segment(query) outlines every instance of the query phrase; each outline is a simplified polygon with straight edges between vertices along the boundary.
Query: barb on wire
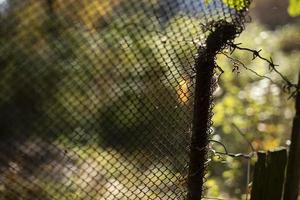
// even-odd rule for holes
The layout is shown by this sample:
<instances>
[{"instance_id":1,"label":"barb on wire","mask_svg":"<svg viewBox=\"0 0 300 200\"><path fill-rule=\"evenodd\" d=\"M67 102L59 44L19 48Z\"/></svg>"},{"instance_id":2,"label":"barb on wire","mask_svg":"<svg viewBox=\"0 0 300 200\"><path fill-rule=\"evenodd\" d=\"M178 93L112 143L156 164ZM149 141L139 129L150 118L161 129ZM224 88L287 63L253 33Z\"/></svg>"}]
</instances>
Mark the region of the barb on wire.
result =
<instances>
[{"instance_id":1,"label":"barb on wire","mask_svg":"<svg viewBox=\"0 0 300 200\"><path fill-rule=\"evenodd\" d=\"M236 44L231 41L227 43L228 48L229 46L230 54L232 54L235 50L239 50L246 51L252 53L252 60L258 58L268 63L270 72L275 72L284 81L283 90L291 95L288 98L295 97L296 95L300 90L299 86L297 84L293 83L276 68L278 65L274 63L273 59L271 57L268 59L264 57L260 54L262 50L255 50L248 48L244 47L240 47L241 43ZM245 66L245 64L238 60L222 52L220 52L228 58L233 61L234 65L235 63L234 70L239 68L237 66L241 66L247 70L251 71L253 73L257 76L263 78L270 80L273 84L274 82L270 77L263 75L258 74L257 72Z\"/></svg>"},{"instance_id":2,"label":"barb on wire","mask_svg":"<svg viewBox=\"0 0 300 200\"><path fill-rule=\"evenodd\" d=\"M239 60L232 57L225 53L221 52L221 54L225 56L233 62L233 68L232 72L238 71L236 72L239 73L239 68L242 67L247 70L259 77L261 78L265 78L269 80L273 83L276 84L270 77L263 75L262 75L258 73L252 69L247 67L244 63Z\"/></svg>"}]
</instances>

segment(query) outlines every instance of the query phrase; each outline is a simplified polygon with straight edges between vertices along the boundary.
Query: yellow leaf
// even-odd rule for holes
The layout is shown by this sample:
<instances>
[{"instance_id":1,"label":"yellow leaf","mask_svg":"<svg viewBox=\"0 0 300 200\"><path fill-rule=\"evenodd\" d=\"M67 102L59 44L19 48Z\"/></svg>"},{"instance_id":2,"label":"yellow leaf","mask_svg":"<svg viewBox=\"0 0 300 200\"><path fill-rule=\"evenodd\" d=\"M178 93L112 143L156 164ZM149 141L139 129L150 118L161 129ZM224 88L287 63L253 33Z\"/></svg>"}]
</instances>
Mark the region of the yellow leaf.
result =
<instances>
[{"instance_id":1,"label":"yellow leaf","mask_svg":"<svg viewBox=\"0 0 300 200\"><path fill-rule=\"evenodd\" d=\"M177 89L177 93L179 100L181 104L185 104L188 100L189 95L188 84L186 80L182 80L179 84L179 85Z\"/></svg>"},{"instance_id":2,"label":"yellow leaf","mask_svg":"<svg viewBox=\"0 0 300 200\"><path fill-rule=\"evenodd\" d=\"M272 150L276 148L280 145L280 141L279 139L275 139L271 138L273 139L268 139L264 141L263 142L263 149L266 150Z\"/></svg>"}]
</instances>

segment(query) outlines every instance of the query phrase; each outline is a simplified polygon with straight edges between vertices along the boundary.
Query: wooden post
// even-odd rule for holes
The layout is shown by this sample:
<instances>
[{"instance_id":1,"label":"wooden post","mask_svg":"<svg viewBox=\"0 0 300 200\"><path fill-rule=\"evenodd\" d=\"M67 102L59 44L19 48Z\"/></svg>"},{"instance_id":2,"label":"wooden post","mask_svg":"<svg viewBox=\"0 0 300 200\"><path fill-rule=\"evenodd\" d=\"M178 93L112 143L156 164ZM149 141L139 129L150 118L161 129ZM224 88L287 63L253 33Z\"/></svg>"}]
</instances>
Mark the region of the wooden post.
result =
<instances>
[{"instance_id":1,"label":"wooden post","mask_svg":"<svg viewBox=\"0 0 300 200\"><path fill-rule=\"evenodd\" d=\"M253 181L252 189L251 194L251 200L281 200L283 192L283 188L284 182L287 159L287 150L283 148L278 150L265 153L266 152L258 152L258 160L255 165Z\"/></svg>"},{"instance_id":2,"label":"wooden post","mask_svg":"<svg viewBox=\"0 0 300 200\"><path fill-rule=\"evenodd\" d=\"M299 189L300 179L300 92L297 93L297 94L295 106L296 108L296 114L293 121L293 125L291 139L291 144L289 152L289 157L287 169L285 188L284 196L284 200L297 200L297 198L300 188ZM300 85L300 73L299 71L298 88Z\"/></svg>"}]
</instances>

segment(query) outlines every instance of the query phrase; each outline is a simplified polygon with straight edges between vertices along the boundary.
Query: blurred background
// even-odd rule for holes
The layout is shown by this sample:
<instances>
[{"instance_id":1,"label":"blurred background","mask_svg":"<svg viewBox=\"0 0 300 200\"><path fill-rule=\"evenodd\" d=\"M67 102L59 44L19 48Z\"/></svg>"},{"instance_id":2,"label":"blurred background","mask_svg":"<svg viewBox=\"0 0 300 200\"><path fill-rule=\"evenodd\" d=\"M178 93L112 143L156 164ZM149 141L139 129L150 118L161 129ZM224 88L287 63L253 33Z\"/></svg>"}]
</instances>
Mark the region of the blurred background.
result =
<instances>
[{"instance_id":1,"label":"blurred background","mask_svg":"<svg viewBox=\"0 0 300 200\"><path fill-rule=\"evenodd\" d=\"M131 0L130 4L120 0L105 2L94 0L76 2L57 0L36 1L32 0L0 0L0 85L1 89L0 104L0 199L92 199L96 196L102 199L179 199L184 197L186 168L192 115L193 91L193 60L197 49L191 40L199 39L200 22L195 13L205 13L205 9L192 0L186 1L183 6L175 0L148 1ZM212 139L222 142L230 153L247 153L253 150L270 150L290 144L291 125L294 114L294 101L281 89L282 81L278 75L269 72L267 63L252 59L252 54L242 51L235 51L233 57L240 60L248 67L260 74L271 77L273 81L263 79L243 68L233 70L232 61L222 54L218 56L217 63L225 71L214 94L215 98ZM291 6L289 0L253 0L250 10L251 23L247 23L244 31L235 41L245 47L262 50L261 54L266 57L272 57L281 72L293 82L297 81L300 63L300 21L297 4ZM243 158L222 157L212 156L207 169L205 196L223 199L245 199L248 186L247 177L247 160ZM209 12L223 4L214 2L208 5ZM211 147L218 151L223 151L222 146L216 144ZM230 10L230 6L222 9L227 14ZM154 14L159 19L152 19ZM207 19L200 18L205 23Z\"/></svg>"}]
</instances>

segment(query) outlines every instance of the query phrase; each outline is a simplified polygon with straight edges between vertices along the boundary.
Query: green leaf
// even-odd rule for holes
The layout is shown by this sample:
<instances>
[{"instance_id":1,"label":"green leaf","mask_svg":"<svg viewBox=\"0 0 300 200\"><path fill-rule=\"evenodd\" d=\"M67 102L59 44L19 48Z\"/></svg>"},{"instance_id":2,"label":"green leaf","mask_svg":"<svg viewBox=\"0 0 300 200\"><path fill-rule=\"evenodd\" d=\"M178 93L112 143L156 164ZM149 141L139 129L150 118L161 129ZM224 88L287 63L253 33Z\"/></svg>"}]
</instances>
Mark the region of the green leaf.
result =
<instances>
[{"instance_id":1,"label":"green leaf","mask_svg":"<svg viewBox=\"0 0 300 200\"><path fill-rule=\"evenodd\" d=\"M288 10L289 15L293 17L300 16L300 0L290 0L290 2Z\"/></svg>"},{"instance_id":2,"label":"green leaf","mask_svg":"<svg viewBox=\"0 0 300 200\"><path fill-rule=\"evenodd\" d=\"M245 9L247 6L247 0L223 0L223 1L228 7L233 8L239 11Z\"/></svg>"},{"instance_id":3,"label":"green leaf","mask_svg":"<svg viewBox=\"0 0 300 200\"><path fill-rule=\"evenodd\" d=\"M233 8L239 11L245 9L247 6L247 0L223 0L223 3L227 5L228 7ZM205 5L209 5L207 4L211 3L212 0L204 0Z\"/></svg>"}]
</instances>

